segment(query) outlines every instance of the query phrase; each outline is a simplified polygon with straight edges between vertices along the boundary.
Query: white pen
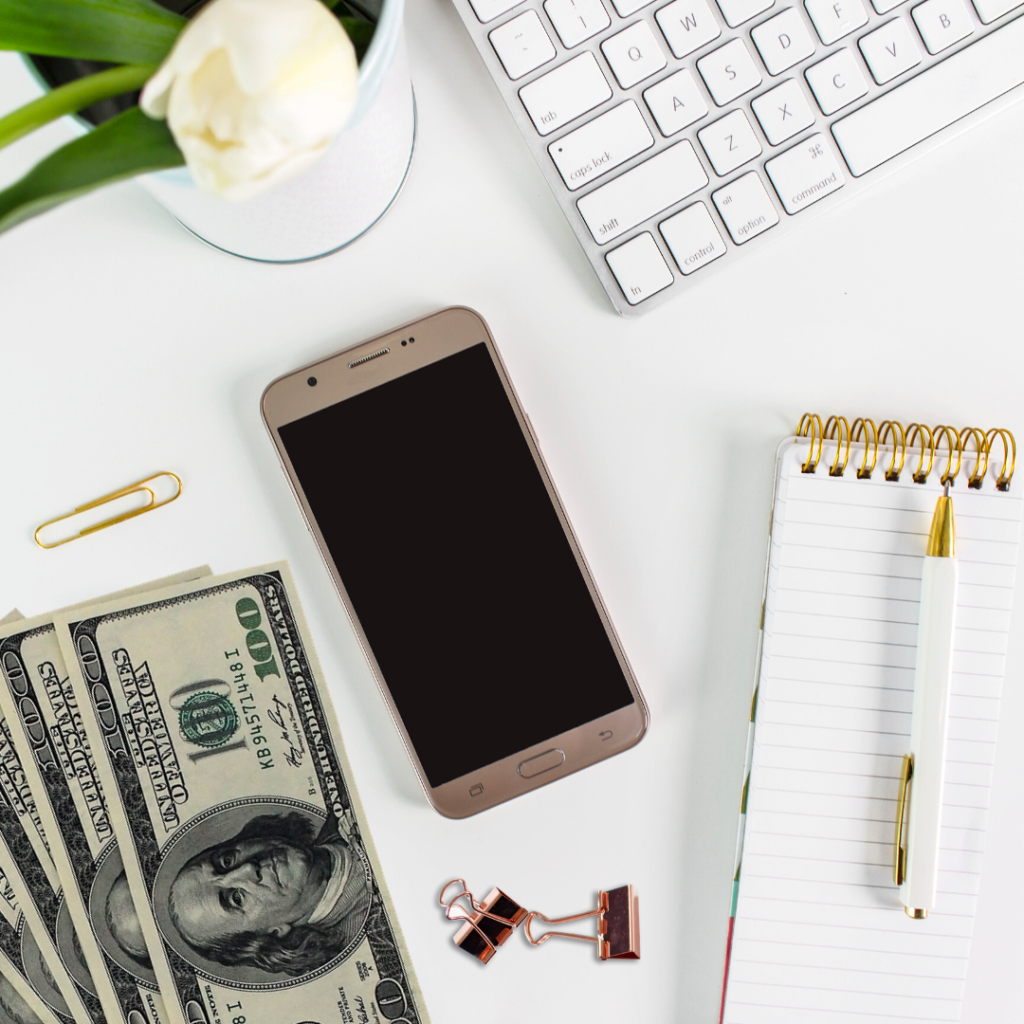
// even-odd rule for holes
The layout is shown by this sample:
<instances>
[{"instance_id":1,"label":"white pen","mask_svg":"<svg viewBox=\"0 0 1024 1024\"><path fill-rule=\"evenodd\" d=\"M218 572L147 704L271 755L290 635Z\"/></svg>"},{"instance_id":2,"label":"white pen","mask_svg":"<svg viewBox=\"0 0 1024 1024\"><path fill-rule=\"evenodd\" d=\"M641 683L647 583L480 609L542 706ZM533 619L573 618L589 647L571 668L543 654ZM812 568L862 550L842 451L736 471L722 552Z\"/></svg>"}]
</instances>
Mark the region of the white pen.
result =
<instances>
[{"instance_id":1,"label":"white pen","mask_svg":"<svg viewBox=\"0 0 1024 1024\"><path fill-rule=\"evenodd\" d=\"M939 497L933 518L922 573L910 748L910 752L904 759L897 812L894 872L900 899L910 917L923 920L935 905L949 710L958 573L952 503L947 483L944 497Z\"/></svg>"}]
</instances>

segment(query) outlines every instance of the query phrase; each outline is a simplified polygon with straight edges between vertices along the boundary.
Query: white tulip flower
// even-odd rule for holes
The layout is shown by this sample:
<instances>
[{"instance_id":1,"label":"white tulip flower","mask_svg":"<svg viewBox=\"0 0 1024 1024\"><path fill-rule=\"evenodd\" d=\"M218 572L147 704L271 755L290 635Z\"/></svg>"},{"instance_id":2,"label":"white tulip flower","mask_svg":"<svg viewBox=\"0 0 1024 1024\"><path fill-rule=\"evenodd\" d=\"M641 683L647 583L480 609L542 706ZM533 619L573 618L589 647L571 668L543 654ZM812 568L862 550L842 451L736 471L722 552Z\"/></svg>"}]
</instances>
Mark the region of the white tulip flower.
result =
<instances>
[{"instance_id":1,"label":"white tulip flower","mask_svg":"<svg viewBox=\"0 0 1024 1024\"><path fill-rule=\"evenodd\" d=\"M243 200L304 169L328 148L353 111L358 93L358 64L353 44L335 16L320 0L213 0L184 28L167 58L143 89L139 105L150 118L165 118L199 188L231 200Z\"/></svg>"}]
</instances>

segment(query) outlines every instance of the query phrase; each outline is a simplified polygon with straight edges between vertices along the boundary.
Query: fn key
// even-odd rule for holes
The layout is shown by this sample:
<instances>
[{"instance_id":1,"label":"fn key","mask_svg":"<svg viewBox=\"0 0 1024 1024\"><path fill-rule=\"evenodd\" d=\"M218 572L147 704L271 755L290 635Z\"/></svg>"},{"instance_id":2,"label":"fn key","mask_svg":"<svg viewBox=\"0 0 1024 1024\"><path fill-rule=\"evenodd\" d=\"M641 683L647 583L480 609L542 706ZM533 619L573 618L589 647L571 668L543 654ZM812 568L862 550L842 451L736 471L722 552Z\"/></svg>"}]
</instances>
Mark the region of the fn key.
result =
<instances>
[{"instance_id":1,"label":"fn key","mask_svg":"<svg viewBox=\"0 0 1024 1024\"><path fill-rule=\"evenodd\" d=\"M636 305L672 283L673 276L650 232L645 232L606 254L606 260L630 305Z\"/></svg>"}]
</instances>

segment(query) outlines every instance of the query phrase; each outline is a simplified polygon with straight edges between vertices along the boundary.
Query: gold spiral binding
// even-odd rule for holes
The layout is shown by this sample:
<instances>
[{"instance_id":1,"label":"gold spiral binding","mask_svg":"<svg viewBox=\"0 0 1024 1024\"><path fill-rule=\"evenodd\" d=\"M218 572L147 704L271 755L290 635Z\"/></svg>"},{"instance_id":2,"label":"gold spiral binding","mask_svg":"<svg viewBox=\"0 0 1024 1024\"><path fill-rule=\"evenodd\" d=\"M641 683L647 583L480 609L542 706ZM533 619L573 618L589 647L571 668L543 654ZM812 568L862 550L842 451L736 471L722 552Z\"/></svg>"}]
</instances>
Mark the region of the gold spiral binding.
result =
<instances>
[{"instance_id":1,"label":"gold spiral binding","mask_svg":"<svg viewBox=\"0 0 1024 1024\"><path fill-rule=\"evenodd\" d=\"M926 482L934 461L935 451L934 441L931 430L925 424L911 423L907 429L907 446L913 448L915 439L920 433L921 441L921 450L917 470L912 473L912 477L915 483L922 484ZM924 465L926 453L928 457L927 469Z\"/></svg>"},{"instance_id":2,"label":"gold spiral binding","mask_svg":"<svg viewBox=\"0 0 1024 1024\"><path fill-rule=\"evenodd\" d=\"M802 416L798 430L798 437L805 437L810 436L811 440L810 451L807 458L802 467L802 473L814 473L822 453L824 434L821 418L816 414L806 413ZM815 439L818 443L817 456L815 456Z\"/></svg>"},{"instance_id":3,"label":"gold spiral binding","mask_svg":"<svg viewBox=\"0 0 1024 1024\"><path fill-rule=\"evenodd\" d=\"M1001 438L1003 445L1003 464L995 485L998 490L1005 491L1009 490L1015 466L1015 442L1011 432L1003 428L995 428L986 433L986 441L989 452L996 436ZM1007 473L1007 464L1009 460L1009 469Z\"/></svg>"},{"instance_id":4,"label":"gold spiral binding","mask_svg":"<svg viewBox=\"0 0 1024 1024\"><path fill-rule=\"evenodd\" d=\"M902 426L899 422L886 420L880 425L878 433L878 442L884 446L890 431L893 436L893 451L889 467L885 474L886 481L898 482L904 465L906 449L906 436ZM897 430L898 432L898 450L897 447ZM899 460L897 465L897 451Z\"/></svg>"},{"instance_id":5,"label":"gold spiral binding","mask_svg":"<svg viewBox=\"0 0 1024 1024\"><path fill-rule=\"evenodd\" d=\"M863 461L856 473L858 479L870 479L876 465L879 447L887 445L891 435L892 453L884 476L887 481L898 482L906 459L907 448L917 448L917 464L911 475L915 483L924 484L929 478L937 456L946 458L938 477L941 484L954 485L967 455L971 455L969 445L973 442L975 460L967 476L967 487L980 490L987 475L994 446L998 438L1002 445L1002 464L995 478L995 488L1000 491L1009 491L1016 464L1015 436L1007 428L994 428L986 432L976 427L967 427L959 431L950 425L940 425L930 428L924 423L911 423L905 431L899 421L885 420L876 427L873 420L859 417L851 425L844 416L829 416L823 428L821 417L813 413L805 413L801 419L796 436L810 439L810 451L801 468L803 473L814 473L822 456L824 441L836 441L836 453L829 469L829 476L843 476L854 445L864 439Z\"/></svg>"},{"instance_id":6,"label":"gold spiral binding","mask_svg":"<svg viewBox=\"0 0 1024 1024\"><path fill-rule=\"evenodd\" d=\"M972 489L980 489L988 466L989 451L984 432L975 427L967 427L962 430L960 434L961 450L966 453L969 440L974 440L977 456L974 469L969 476L967 486Z\"/></svg>"},{"instance_id":7,"label":"gold spiral binding","mask_svg":"<svg viewBox=\"0 0 1024 1024\"><path fill-rule=\"evenodd\" d=\"M829 475L835 477L842 477L844 473L850 454L850 427L846 418L841 416L832 416L827 420L824 432L830 441L836 435L837 443L836 455L832 465L829 469ZM845 431L845 456L843 456L843 445L844 429Z\"/></svg>"},{"instance_id":8,"label":"gold spiral binding","mask_svg":"<svg viewBox=\"0 0 1024 1024\"><path fill-rule=\"evenodd\" d=\"M878 431L872 419L857 418L854 422L852 429L852 442L857 443L863 430L864 436L864 461L856 474L858 479L870 479L876 463L878 448ZM868 432L869 426L872 436L869 441ZM869 443L871 447L870 462L869 460Z\"/></svg>"},{"instance_id":9,"label":"gold spiral binding","mask_svg":"<svg viewBox=\"0 0 1024 1024\"><path fill-rule=\"evenodd\" d=\"M948 448L948 454L946 466L939 478L940 484L946 484L953 485L961 467L962 455L962 448L959 435L955 429L944 425L934 427L932 434L936 451L941 443L940 436L945 437ZM952 469L954 451L956 455L956 466Z\"/></svg>"}]
</instances>

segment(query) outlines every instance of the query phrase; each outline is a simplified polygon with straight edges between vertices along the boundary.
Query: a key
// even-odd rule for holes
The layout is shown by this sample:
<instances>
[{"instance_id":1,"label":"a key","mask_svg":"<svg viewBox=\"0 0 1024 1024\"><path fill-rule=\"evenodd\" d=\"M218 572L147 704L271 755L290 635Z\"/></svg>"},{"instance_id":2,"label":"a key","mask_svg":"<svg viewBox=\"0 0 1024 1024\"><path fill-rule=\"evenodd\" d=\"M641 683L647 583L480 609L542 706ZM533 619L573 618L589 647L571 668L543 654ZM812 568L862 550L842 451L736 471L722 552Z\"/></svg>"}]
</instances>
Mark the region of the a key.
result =
<instances>
[{"instance_id":1,"label":"a key","mask_svg":"<svg viewBox=\"0 0 1024 1024\"><path fill-rule=\"evenodd\" d=\"M762 148L742 110L734 110L729 114L699 131L698 137L716 173L722 177L761 154Z\"/></svg>"},{"instance_id":2,"label":"a key","mask_svg":"<svg viewBox=\"0 0 1024 1024\"><path fill-rule=\"evenodd\" d=\"M688 275L710 262L726 254L726 245L703 202L698 202L659 224L660 230L681 272Z\"/></svg>"},{"instance_id":3,"label":"a key","mask_svg":"<svg viewBox=\"0 0 1024 1024\"><path fill-rule=\"evenodd\" d=\"M613 169L654 144L654 140L635 102L630 99L549 145L548 150L568 189L574 191L593 179Z\"/></svg>"},{"instance_id":4,"label":"a key","mask_svg":"<svg viewBox=\"0 0 1024 1024\"><path fill-rule=\"evenodd\" d=\"M814 115L798 83L794 80L789 80L753 100L751 104L752 109L769 143L773 146L777 146L805 129L814 123Z\"/></svg>"},{"instance_id":5,"label":"a key","mask_svg":"<svg viewBox=\"0 0 1024 1024\"><path fill-rule=\"evenodd\" d=\"M718 4L729 27L735 28L772 7L776 0L718 0Z\"/></svg>"},{"instance_id":6,"label":"a key","mask_svg":"<svg viewBox=\"0 0 1024 1024\"><path fill-rule=\"evenodd\" d=\"M480 22L485 24L518 6L524 0L470 0L471 5Z\"/></svg>"},{"instance_id":7,"label":"a key","mask_svg":"<svg viewBox=\"0 0 1024 1024\"><path fill-rule=\"evenodd\" d=\"M567 48L571 48L591 37L609 26L611 22L610 16L600 0L545 0L544 7L562 42Z\"/></svg>"},{"instance_id":8,"label":"a key","mask_svg":"<svg viewBox=\"0 0 1024 1024\"><path fill-rule=\"evenodd\" d=\"M577 201L579 211L596 241L602 244L622 235L647 219L674 205L709 183L690 142L684 140L659 153L612 181L595 189Z\"/></svg>"},{"instance_id":9,"label":"a key","mask_svg":"<svg viewBox=\"0 0 1024 1024\"><path fill-rule=\"evenodd\" d=\"M832 133L853 175L860 176L1024 82L1024 19L1017 19L1001 27L833 124Z\"/></svg>"},{"instance_id":10,"label":"a key","mask_svg":"<svg viewBox=\"0 0 1024 1024\"><path fill-rule=\"evenodd\" d=\"M806 70L805 76L823 113L829 115L839 110L867 94L868 84L864 75L851 51L843 49Z\"/></svg>"},{"instance_id":11,"label":"a key","mask_svg":"<svg viewBox=\"0 0 1024 1024\"><path fill-rule=\"evenodd\" d=\"M911 13L927 49L930 54L936 54L973 33L973 23L963 0L928 0L912 9Z\"/></svg>"},{"instance_id":12,"label":"a key","mask_svg":"<svg viewBox=\"0 0 1024 1024\"><path fill-rule=\"evenodd\" d=\"M627 89L656 73L666 66L667 60L647 21L640 21L602 42L601 48L621 87Z\"/></svg>"},{"instance_id":13,"label":"a key","mask_svg":"<svg viewBox=\"0 0 1024 1024\"><path fill-rule=\"evenodd\" d=\"M861 0L805 0L805 5L817 32L823 44L830 45L866 24L868 20L868 14Z\"/></svg>"},{"instance_id":14,"label":"a key","mask_svg":"<svg viewBox=\"0 0 1024 1024\"><path fill-rule=\"evenodd\" d=\"M544 28L536 11L529 10L490 32L489 38L509 77L514 81L553 59L556 54L555 48Z\"/></svg>"},{"instance_id":15,"label":"a key","mask_svg":"<svg viewBox=\"0 0 1024 1024\"><path fill-rule=\"evenodd\" d=\"M986 25L1019 6L1024 0L973 0L974 6L982 23Z\"/></svg>"},{"instance_id":16,"label":"a key","mask_svg":"<svg viewBox=\"0 0 1024 1024\"><path fill-rule=\"evenodd\" d=\"M673 276L651 233L645 232L606 254L606 260L627 300L631 305L635 305L671 284Z\"/></svg>"},{"instance_id":17,"label":"a key","mask_svg":"<svg viewBox=\"0 0 1024 1024\"><path fill-rule=\"evenodd\" d=\"M753 29L751 36L769 73L774 77L814 54L814 44L797 10L792 8L784 11Z\"/></svg>"},{"instance_id":18,"label":"a key","mask_svg":"<svg viewBox=\"0 0 1024 1024\"><path fill-rule=\"evenodd\" d=\"M787 213L795 214L842 187L845 183L845 177L824 135L816 134L781 155L766 162L765 169Z\"/></svg>"},{"instance_id":19,"label":"a key","mask_svg":"<svg viewBox=\"0 0 1024 1024\"><path fill-rule=\"evenodd\" d=\"M720 27L705 0L676 0L656 12L655 17L675 57L682 58L717 38L721 33Z\"/></svg>"},{"instance_id":20,"label":"a key","mask_svg":"<svg viewBox=\"0 0 1024 1024\"><path fill-rule=\"evenodd\" d=\"M643 96L663 135L667 137L698 121L708 113L708 108L690 72L684 69L677 72L661 82L644 91Z\"/></svg>"},{"instance_id":21,"label":"a key","mask_svg":"<svg viewBox=\"0 0 1024 1024\"><path fill-rule=\"evenodd\" d=\"M882 85L892 80L918 64L922 58L920 51L905 21L896 19L860 39L859 46L871 73L877 84Z\"/></svg>"},{"instance_id":22,"label":"a key","mask_svg":"<svg viewBox=\"0 0 1024 1024\"><path fill-rule=\"evenodd\" d=\"M628 17L650 4L653 0L612 0L616 10L620 17Z\"/></svg>"},{"instance_id":23,"label":"a key","mask_svg":"<svg viewBox=\"0 0 1024 1024\"><path fill-rule=\"evenodd\" d=\"M712 198L734 242L739 246L779 223L779 216L756 172L751 171L713 193Z\"/></svg>"},{"instance_id":24,"label":"a key","mask_svg":"<svg viewBox=\"0 0 1024 1024\"><path fill-rule=\"evenodd\" d=\"M872 0L872 5L878 14L882 15L896 8L901 4L906 2L906 0Z\"/></svg>"},{"instance_id":25,"label":"a key","mask_svg":"<svg viewBox=\"0 0 1024 1024\"><path fill-rule=\"evenodd\" d=\"M547 135L609 99L612 95L612 90L600 68L593 53L586 51L520 89L519 95L539 134Z\"/></svg>"},{"instance_id":26,"label":"a key","mask_svg":"<svg viewBox=\"0 0 1024 1024\"><path fill-rule=\"evenodd\" d=\"M761 76L742 39L737 38L697 61L697 67L713 99L718 106L723 106L745 93L757 87L761 82Z\"/></svg>"}]
</instances>

